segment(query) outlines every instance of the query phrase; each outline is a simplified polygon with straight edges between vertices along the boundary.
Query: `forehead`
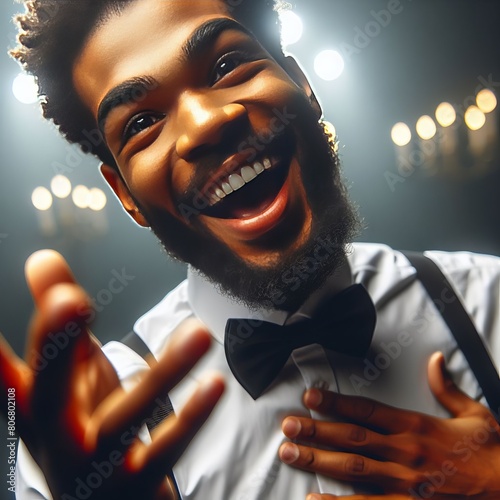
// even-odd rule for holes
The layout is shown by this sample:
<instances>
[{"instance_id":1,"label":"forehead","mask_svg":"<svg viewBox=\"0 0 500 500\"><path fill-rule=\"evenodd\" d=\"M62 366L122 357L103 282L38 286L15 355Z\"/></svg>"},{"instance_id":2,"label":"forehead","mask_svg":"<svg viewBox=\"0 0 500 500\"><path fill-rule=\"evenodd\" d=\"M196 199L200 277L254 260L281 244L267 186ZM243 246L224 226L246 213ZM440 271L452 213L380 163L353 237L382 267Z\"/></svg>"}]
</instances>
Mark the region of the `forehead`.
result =
<instances>
[{"instance_id":1,"label":"forehead","mask_svg":"<svg viewBox=\"0 0 500 500\"><path fill-rule=\"evenodd\" d=\"M73 67L73 79L76 90L84 102L95 115L100 101L108 90L128 79L145 74L155 74L161 65L179 63L182 55L182 46L196 28L208 20L222 17L231 18L228 12L227 6L223 0L136 0L118 14L113 14L90 35ZM176 71L173 66L170 71Z\"/></svg>"}]
</instances>

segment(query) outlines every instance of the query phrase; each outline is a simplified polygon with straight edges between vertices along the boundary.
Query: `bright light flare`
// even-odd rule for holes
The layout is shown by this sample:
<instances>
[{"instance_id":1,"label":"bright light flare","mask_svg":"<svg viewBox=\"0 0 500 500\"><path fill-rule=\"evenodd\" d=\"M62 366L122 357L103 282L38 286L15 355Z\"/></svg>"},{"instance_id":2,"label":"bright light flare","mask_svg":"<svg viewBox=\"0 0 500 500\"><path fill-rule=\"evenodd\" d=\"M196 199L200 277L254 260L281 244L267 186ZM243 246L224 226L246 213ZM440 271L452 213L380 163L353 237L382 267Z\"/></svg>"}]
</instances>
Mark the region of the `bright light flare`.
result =
<instances>
[{"instance_id":1,"label":"bright light flare","mask_svg":"<svg viewBox=\"0 0 500 500\"><path fill-rule=\"evenodd\" d=\"M38 87L35 78L32 76L24 73L20 73L14 80L12 86L12 90L14 95L18 101L24 104L31 104L37 102L38 98Z\"/></svg>"},{"instance_id":2,"label":"bright light flare","mask_svg":"<svg viewBox=\"0 0 500 500\"><path fill-rule=\"evenodd\" d=\"M281 24L281 37L282 43L284 47L295 44L301 39L303 32L303 23L300 17L294 12L290 10L285 10L280 12L279 16Z\"/></svg>"},{"instance_id":3,"label":"bright light flare","mask_svg":"<svg viewBox=\"0 0 500 500\"><path fill-rule=\"evenodd\" d=\"M314 65L315 70L318 76L324 80L331 81L338 79L343 73L345 66L344 60L339 52L332 50L326 50L319 53L315 58Z\"/></svg>"},{"instance_id":4,"label":"bright light flare","mask_svg":"<svg viewBox=\"0 0 500 500\"><path fill-rule=\"evenodd\" d=\"M478 107L474 106L470 106L465 113L464 117L466 125L468 126L470 130L475 131L481 129L484 125L486 121L485 115Z\"/></svg>"},{"instance_id":5,"label":"bright light flare","mask_svg":"<svg viewBox=\"0 0 500 500\"><path fill-rule=\"evenodd\" d=\"M107 203L107 199L105 193L101 189L97 188L92 188L89 193L89 203L88 207L92 210L97 212L103 210Z\"/></svg>"},{"instance_id":6,"label":"bright light flare","mask_svg":"<svg viewBox=\"0 0 500 500\"><path fill-rule=\"evenodd\" d=\"M436 119L441 126L446 128L454 124L457 116L454 107L450 103L444 102L437 107L435 114Z\"/></svg>"},{"instance_id":7,"label":"bright light flare","mask_svg":"<svg viewBox=\"0 0 500 500\"><path fill-rule=\"evenodd\" d=\"M40 211L46 211L50 209L52 205L53 201L52 195L48 189L44 187L36 187L32 194L32 202L35 208Z\"/></svg>"},{"instance_id":8,"label":"bright light flare","mask_svg":"<svg viewBox=\"0 0 500 500\"><path fill-rule=\"evenodd\" d=\"M82 185L77 185L73 190L72 195L72 199L75 205L79 208L84 209L89 207L90 201L90 192L87 187Z\"/></svg>"},{"instance_id":9,"label":"bright light flare","mask_svg":"<svg viewBox=\"0 0 500 500\"><path fill-rule=\"evenodd\" d=\"M484 113L489 113L495 110L497 106L497 99L495 95L491 90L487 89L482 89L476 97L477 107Z\"/></svg>"},{"instance_id":10,"label":"bright light flare","mask_svg":"<svg viewBox=\"0 0 500 500\"><path fill-rule=\"evenodd\" d=\"M425 115L420 117L416 125L416 130L418 135L424 140L430 140L436 135L437 129L436 125L433 119L429 115Z\"/></svg>"},{"instance_id":11,"label":"bright light flare","mask_svg":"<svg viewBox=\"0 0 500 500\"><path fill-rule=\"evenodd\" d=\"M70 180L66 177L62 175L56 175L51 181L51 190L54 195L58 198L62 199L66 198L70 195L72 187Z\"/></svg>"},{"instance_id":12,"label":"bright light flare","mask_svg":"<svg viewBox=\"0 0 500 500\"><path fill-rule=\"evenodd\" d=\"M391 137L393 141L396 145L401 147L405 146L410 143L412 136L411 131L407 124L402 122L398 122L400 123L395 124L391 131Z\"/></svg>"}]
</instances>

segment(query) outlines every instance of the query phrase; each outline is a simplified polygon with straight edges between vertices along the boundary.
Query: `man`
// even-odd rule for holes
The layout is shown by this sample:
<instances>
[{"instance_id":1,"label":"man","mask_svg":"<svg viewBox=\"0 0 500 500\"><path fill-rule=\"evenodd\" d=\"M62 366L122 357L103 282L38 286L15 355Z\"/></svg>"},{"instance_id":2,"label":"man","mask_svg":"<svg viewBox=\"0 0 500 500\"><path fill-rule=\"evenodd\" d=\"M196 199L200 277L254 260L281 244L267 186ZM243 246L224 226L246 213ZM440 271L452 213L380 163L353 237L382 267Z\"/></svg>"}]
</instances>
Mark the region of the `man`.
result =
<instances>
[{"instance_id":1,"label":"man","mask_svg":"<svg viewBox=\"0 0 500 500\"><path fill-rule=\"evenodd\" d=\"M406 258L384 246L349 245L358 224L342 185L332 140L323 131L320 106L298 64L282 55L276 37L268 35L261 21L273 17L272 2L146 0L57 2L51 0L30 2L30 12L20 21L24 32L16 57L39 76L46 117L54 120L70 141L77 141L100 157L105 178L135 222L152 228L169 252L191 264L188 279L138 322L135 329L159 361L153 368L121 343L111 343L102 350L86 329L93 312L62 258L52 252L37 253L27 263L27 278L37 305L26 364L2 347L2 386L16 388L20 434L45 477L41 476L23 448L19 454L18 497L91 498L197 498L224 499L303 498L311 492L323 499L342 494L347 498L495 498L498 493L498 426L484 407L458 391L445 373L442 354L431 357L428 374L435 400L425 383L426 363L435 351L443 351L454 378L471 397L481 397L475 379ZM484 256L433 254L464 298L483 336L490 341L498 324L499 259ZM248 375L241 366L256 359L251 348L263 321L284 325L296 344L271 378L260 385L260 375L275 366L271 361L258 363ZM344 332L337 323L338 350L321 346L314 336L320 325L308 330L303 320L329 311L335 320L354 307ZM151 433L151 443L141 424L176 383L170 395L176 414ZM34 361L49 353L61 335L67 341L41 370ZM369 352L358 352L361 345L370 343L374 320L372 300L377 310L377 325ZM367 396L408 410L393 409L356 396ZM214 340L209 348L209 334L194 318L203 321ZM228 318L237 318L224 334ZM287 443L283 434L301 444ZM484 472L486 461L494 473Z\"/></svg>"}]
</instances>

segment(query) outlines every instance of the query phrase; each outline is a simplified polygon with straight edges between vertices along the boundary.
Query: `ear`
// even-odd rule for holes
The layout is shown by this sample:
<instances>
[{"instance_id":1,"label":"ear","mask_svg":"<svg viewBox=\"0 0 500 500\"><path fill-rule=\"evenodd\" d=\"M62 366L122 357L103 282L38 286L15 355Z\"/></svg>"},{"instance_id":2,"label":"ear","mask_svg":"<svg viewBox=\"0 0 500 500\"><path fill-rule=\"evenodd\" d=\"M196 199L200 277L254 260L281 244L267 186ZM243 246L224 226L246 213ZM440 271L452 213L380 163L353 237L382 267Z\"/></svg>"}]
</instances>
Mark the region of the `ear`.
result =
<instances>
[{"instance_id":1,"label":"ear","mask_svg":"<svg viewBox=\"0 0 500 500\"><path fill-rule=\"evenodd\" d=\"M295 82L298 85L302 88L308 97L314 110L315 110L317 114L318 120L323 117L323 112L320 104L304 72L296 60L291 56L285 56L283 63L283 67L289 75Z\"/></svg>"},{"instance_id":2,"label":"ear","mask_svg":"<svg viewBox=\"0 0 500 500\"><path fill-rule=\"evenodd\" d=\"M139 210L132 197L128 188L119 174L116 169L103 163L100 168L102 174L108 184L114 192L120 201L123 207L137 224L143 227L149 227L148 223Z\"/></svg>"}]
</instances>

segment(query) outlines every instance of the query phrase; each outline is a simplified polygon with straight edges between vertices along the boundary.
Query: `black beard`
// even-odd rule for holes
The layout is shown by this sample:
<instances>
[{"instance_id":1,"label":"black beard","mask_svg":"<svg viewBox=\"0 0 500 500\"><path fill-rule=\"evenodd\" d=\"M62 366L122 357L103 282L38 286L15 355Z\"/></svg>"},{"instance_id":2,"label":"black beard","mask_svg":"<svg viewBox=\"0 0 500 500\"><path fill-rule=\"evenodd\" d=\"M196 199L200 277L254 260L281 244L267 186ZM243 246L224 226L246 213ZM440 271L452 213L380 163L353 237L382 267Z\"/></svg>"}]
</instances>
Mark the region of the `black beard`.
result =
<instances>
[{"instance_id":1,"label":"black beard","mask_svg":"<svg viewBox=\"0 0 500 500\"><path fill-rule=\"evenodd\" d=\"M313 223L308 240L298 249L288 254L284 253L278 264L271 268L258 267L242 260L225 245L199 225L194 229L162 210L139 208L168 254L174 258L190 264L204 275L223 293L253 309L261 307L289 311L297 310L312 293L324 284L325 280L341 266L345 259L347 246L357 234L359 226L357 213L348 198L346 189L341 180L338 155L334 151L333 139L326 133L321 123L314 130L310 129L303 143L313 145L308 149L315 154L306 159L300 157L302 179L313 216ZM307 168L303 167L307 160Z\"/></svg>"}]
</instances>

